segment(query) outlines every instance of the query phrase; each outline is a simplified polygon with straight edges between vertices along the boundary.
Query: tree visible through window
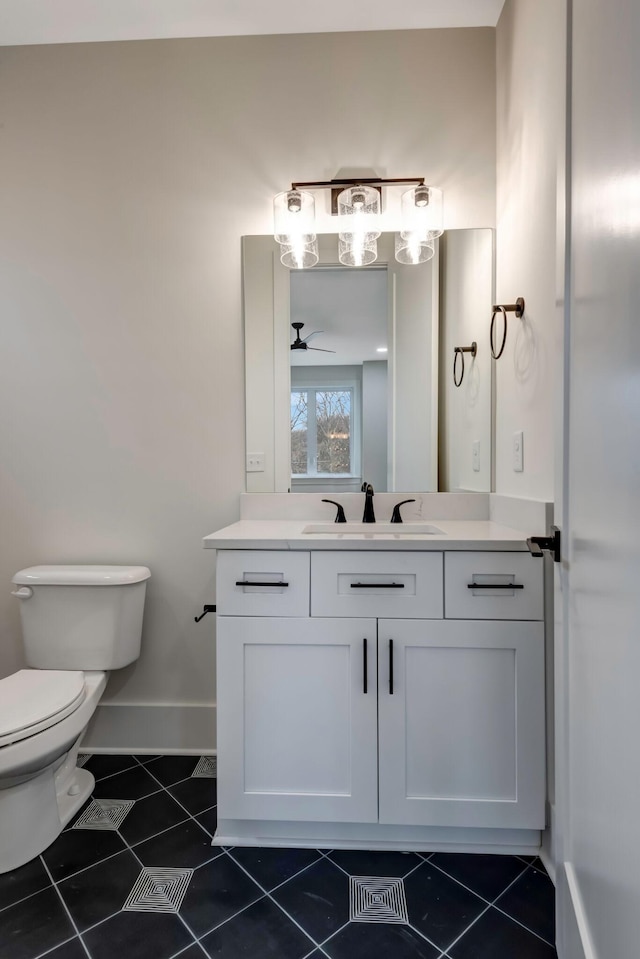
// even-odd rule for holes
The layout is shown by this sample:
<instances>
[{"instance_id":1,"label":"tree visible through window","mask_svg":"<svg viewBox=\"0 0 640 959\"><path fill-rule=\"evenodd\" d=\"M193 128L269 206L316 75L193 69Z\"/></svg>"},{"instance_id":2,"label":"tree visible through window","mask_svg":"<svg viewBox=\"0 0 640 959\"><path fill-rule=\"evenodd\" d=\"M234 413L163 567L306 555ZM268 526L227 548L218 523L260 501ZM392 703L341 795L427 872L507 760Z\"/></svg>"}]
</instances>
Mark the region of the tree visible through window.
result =
<instances>
[{"instance_id":1,"label":"tree visible through window","mask_svg":"<svg viewBox=\"0 0 640 959\"><path fill-rule=\"evenodd\" d=\"M342 474L352 474L352 424L353 390L349 388L334 389L295 389L291 391L291 471L293 475Z\"/></svg>"}]
</instances>

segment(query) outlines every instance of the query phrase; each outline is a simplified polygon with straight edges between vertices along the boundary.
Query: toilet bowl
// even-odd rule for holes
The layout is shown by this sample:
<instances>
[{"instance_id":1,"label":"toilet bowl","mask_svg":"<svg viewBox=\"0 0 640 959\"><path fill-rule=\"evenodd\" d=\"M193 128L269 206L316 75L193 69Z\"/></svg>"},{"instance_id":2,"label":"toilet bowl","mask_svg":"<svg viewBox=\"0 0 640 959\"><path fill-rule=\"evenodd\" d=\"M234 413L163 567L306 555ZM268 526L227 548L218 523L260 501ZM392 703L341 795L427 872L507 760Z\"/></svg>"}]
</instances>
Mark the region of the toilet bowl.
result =
<instances>
[{"instance_id":1,"label":"toilet bowl","mask_svg":"<svg viewBox=\"0 0 640 959\"><path fill-rule=\"evenodd\" d=\"M109 671L133 662L139 655L146 580L151 576L147 567L81 566L46 566L23 570L12 579L18 588L13 592L21 601L21 616L27 668L0 681L0 874L23 865L50 845L94 790L94 776L76 765L80 740L106 686Z\"/></svg>"}]
</instances>

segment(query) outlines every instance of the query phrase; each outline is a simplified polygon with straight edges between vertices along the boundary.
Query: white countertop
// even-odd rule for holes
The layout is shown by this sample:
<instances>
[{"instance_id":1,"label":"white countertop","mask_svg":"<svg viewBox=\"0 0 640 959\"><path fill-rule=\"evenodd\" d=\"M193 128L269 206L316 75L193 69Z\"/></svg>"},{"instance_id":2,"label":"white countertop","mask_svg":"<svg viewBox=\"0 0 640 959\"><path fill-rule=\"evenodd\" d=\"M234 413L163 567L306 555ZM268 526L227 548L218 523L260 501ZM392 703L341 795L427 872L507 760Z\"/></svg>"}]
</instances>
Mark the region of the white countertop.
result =
<instances>
[{"instance_id":1,"label":"white countertop","mask_svg":"<svg viewBox=\"0 0 640 959\"><path fill-rule=\"evenodd\" d=\"M375 534L375 524L372 524L372 532L341 531L340 524L335 524L335 532L303 534L305 526L317 524L318 520L242 520L204 537L203 544L205 548L222 549L349 550L490 550L527 551L526 538L538 530L525 532L487 520L433 520L433 525L441 529L443 534L419 534L403 533L401 524L393 533Z\"/></svg>"}]
</instances>

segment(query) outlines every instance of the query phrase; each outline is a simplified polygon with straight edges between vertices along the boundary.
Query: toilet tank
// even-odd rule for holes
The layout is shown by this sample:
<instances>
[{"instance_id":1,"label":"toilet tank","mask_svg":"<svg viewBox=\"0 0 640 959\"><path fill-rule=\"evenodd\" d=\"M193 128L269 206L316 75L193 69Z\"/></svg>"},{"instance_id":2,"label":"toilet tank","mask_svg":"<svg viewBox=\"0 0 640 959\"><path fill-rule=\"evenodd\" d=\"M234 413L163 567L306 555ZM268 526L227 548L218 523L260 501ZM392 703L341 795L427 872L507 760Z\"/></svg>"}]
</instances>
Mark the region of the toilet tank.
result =
<instances>
[{"instance_id":1,"label":"toilet tank","mask_svg":"<svg viewBox=\"0 0 640 959\"><path fill-rule=\"evenodd\" d=\"M19 597L24 647L27 664L34 669L108 670L122 668L139 657L146 583L150 575L149 569L142 566L56 565L31 567L17 572L12 581L16 587L12 593Z\"/></svg>"}]
</instances>

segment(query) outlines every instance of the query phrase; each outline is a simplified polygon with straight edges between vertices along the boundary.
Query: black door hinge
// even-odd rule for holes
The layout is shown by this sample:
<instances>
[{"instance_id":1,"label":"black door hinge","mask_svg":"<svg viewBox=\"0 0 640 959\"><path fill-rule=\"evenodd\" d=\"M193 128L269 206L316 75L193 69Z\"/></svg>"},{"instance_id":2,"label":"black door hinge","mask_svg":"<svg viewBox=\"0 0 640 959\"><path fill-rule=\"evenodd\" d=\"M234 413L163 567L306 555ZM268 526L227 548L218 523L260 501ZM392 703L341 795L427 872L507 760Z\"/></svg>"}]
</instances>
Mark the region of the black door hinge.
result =
<instances>
[{"instance_id":1,"label":"black door hinge","mask_svg":"<svg viewBox=\"0 0 640 959\"><path fill-rule=\"evenodd\" d=\"M541 557L544 555L543 551L547 550L552 554L554 562L558 563L561 562L561 531L557 526L551 526L551 536L532 536L526 540L528 548L532 556Z\"/></svg>"}]
</instances>

